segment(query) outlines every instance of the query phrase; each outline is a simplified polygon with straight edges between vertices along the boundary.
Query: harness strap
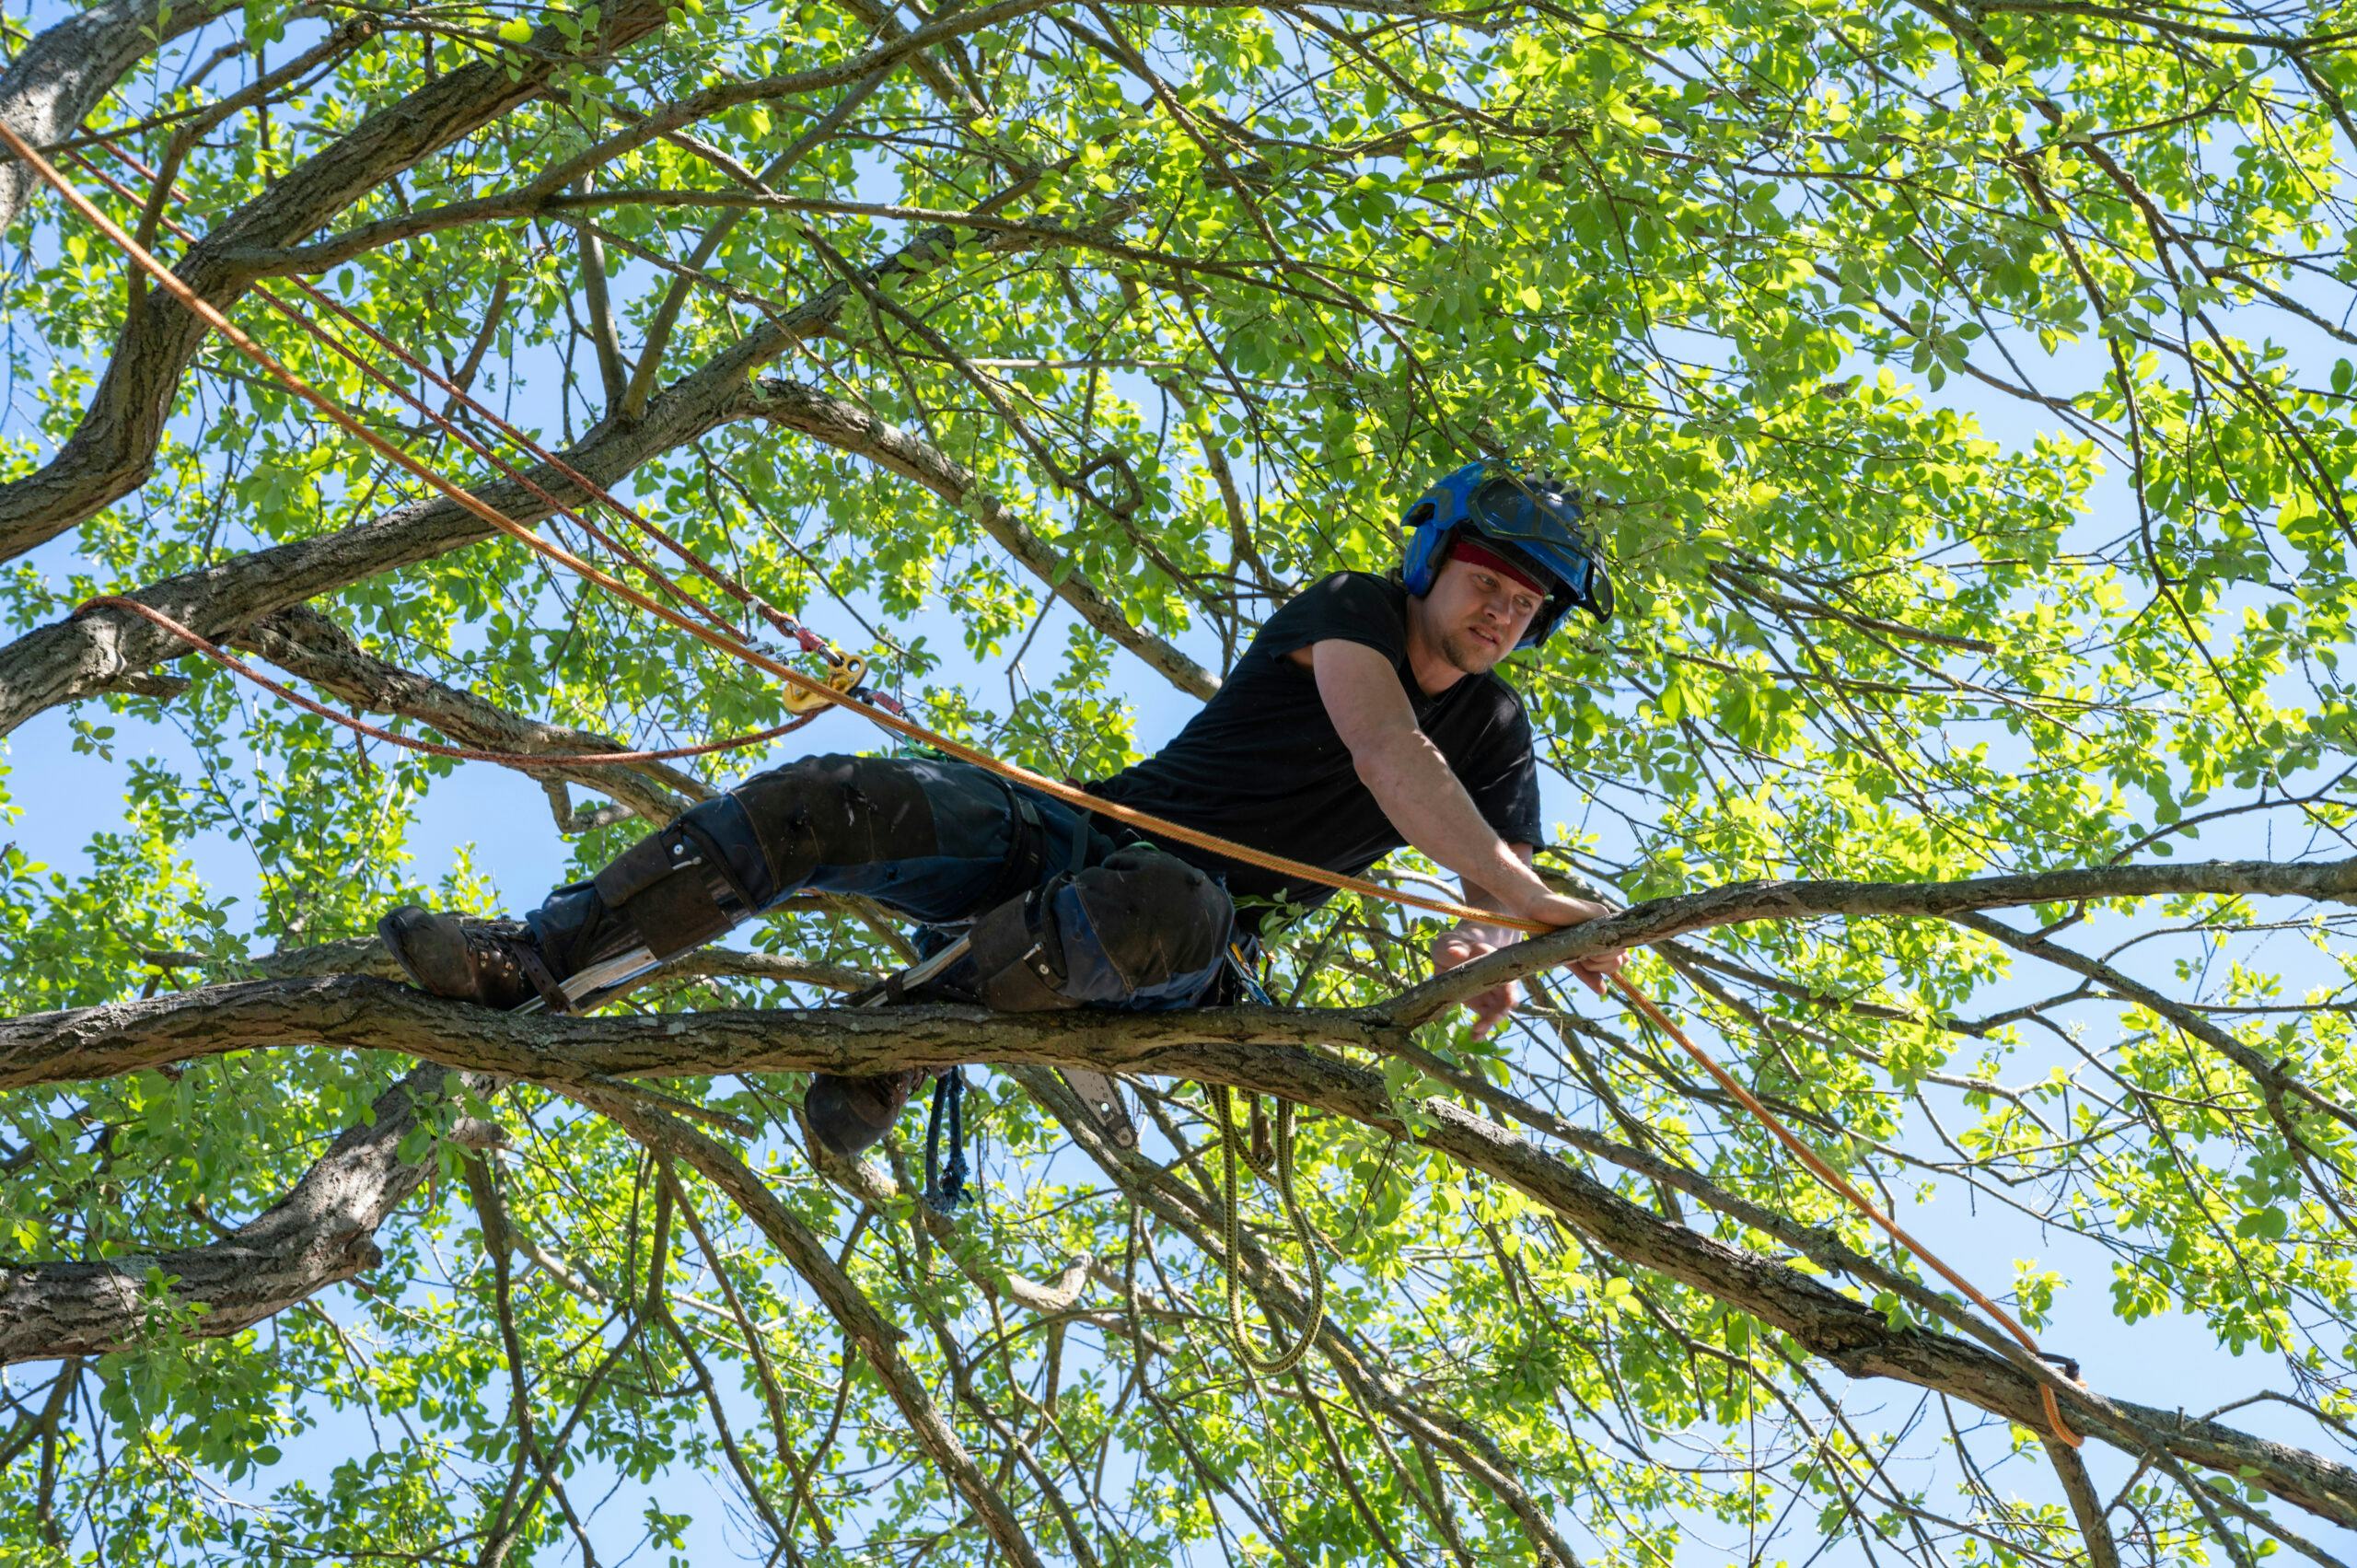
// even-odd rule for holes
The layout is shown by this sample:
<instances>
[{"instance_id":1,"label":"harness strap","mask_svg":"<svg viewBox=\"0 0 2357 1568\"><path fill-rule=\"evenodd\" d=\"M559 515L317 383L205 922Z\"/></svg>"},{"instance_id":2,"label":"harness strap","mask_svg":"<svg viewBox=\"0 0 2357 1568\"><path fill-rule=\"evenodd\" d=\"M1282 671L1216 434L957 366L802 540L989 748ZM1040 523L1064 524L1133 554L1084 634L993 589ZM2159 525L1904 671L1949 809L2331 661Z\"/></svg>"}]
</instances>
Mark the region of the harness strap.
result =
<instances>
[{"instance_id":1,"label":"harness strap","mask_svg":"<svg viewBox=\"0 0 2357 1568\"><path fill-rule=\"evenodd\" d=\"M965 1154L962 1105L966 1086L961 1067L951 1067L936 1078L927 1122L923 1202L934 1213L946 1216L952 1214L966 1196L965 1190L970 1172ZM950 1154L946 1169L942 1168L939 1158L946 1104Z\"/></svg>"},{"instance_id":2,"label":"harness strap","mask_svg":"<svg viewBox=\"0 0 2357 1568\"><path fill-rule=\"evenodd\" d=\"M1045 825L1036 801L1002 775L992 774L1007 797L1010 812L1009 840L997 878L980 904L986 910L1034 889L1047 865Z\"/></svg>"}]
</instances>

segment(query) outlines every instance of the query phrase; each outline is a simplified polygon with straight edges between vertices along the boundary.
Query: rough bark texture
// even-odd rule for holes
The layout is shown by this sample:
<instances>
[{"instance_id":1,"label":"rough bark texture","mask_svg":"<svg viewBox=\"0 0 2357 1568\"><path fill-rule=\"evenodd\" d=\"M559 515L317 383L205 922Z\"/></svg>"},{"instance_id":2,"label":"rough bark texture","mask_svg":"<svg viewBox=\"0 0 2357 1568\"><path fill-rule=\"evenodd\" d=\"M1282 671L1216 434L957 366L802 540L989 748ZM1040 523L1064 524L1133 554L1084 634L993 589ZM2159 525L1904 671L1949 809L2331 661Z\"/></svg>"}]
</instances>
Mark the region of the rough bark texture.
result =
<instances>
[{"instance_id":1,"label":"rough bark texture","mask_svg":"<svg viewBox=\"0 0 2357 1568\"><path fill-rule=\"evenodd\" d=\"M38 149L70 136L102 99L134 66L163 44L202 27L233 7L220 0L198 0L167 6L155 0L113 0L50 26L33 39L0 77L0 119ZM39 183L30 169L13 158L0 158L0 232L13 224Z\"/></svg>"},{"instance_id":2,"label":"rough bark texture","mask_svg":"<svg viewBox=\"0 0 2357 1568\"><path fill-rule=\"evenodd\" d=\"M216 639L270 614L376 575L488 538L488 527L454 503L439 496L403 504L354 527L252 552L151 585L134 596L202 633ZM134 671L187 652L183 643L138 618L110 609L38 627L0 650L0 734L56 703L86 697ZM656 400L644 420L624 425L602 424L559 455L567 465L602 484L614 483L647 461L739 415L749 346L742 343ZM520 522L535 523L549 516L548 506L522 486L504 480L475 486L475 494ZM587 499L552 467L522 470L540 488L571 505Z\"/></svg>"},{"instance_id":3,"label":"rough bark texture","mask_svg":"<svg viewBox=\"0 0 2357 1568\"><path fill-rule=\"evenodd\" d=\"M667 8L661 0L622 0L607 7L579 52L553 28L544 28L519 52L516 75L503 64L483 63L454 70L377 113L269 186L268 191L214 226L172 267L183 282L215 307L230 306L253 282L252 270L228 260L230 252L297 240L389 179L540 93L566 66L612 53L664 25ZM158 289L144 290L76 427L51 461L21 479L0 485L0 559L17 556L87 518L145 482L183 373L209 330L199 319Z\"/></svg>"},{"instance_id":4,"label":"rough bark texture","mask_svg":"<svg viewBox=\"0 0 2357 1568\"><path fill-rule=\"evenodd\" d=\"M1771 1257L1736 1249L1645 1210L1504 1128L1436 1098L1422 1103L1415 1130L1402 1122L1379 1074L1301 1041L1383 1051L1398 1032L1363 1015L1231 1008L1163 1016L1069 1013L1013 1017L949 1007L862 1013L734 1012L587 1019L493 1014L365 978L245 982L143 1002L18 1018L0 1024L0 1087L90 1077L238 1049L307 1044L403 1051L462 1069L526 1077L586 1099L614 1104L614 1078L784 1071L862 1071L975 1061L1094 1068L1221 1083L1276 1095L1418 1141L1533 1198L1609 1251L1748 1313L1854 1376L1887 1376L1938 1391L2034 1429L2043 1423L2038 1389L2052 1379L1956 1334L1891 1328L1880 1313ZM2181 1460L2239 1472L2284 1502L2357 1527L2357 1470L2224 1425L2061 1386L2066 1415L2078 1428L2137 1454L2160 1446Z\"/></svg>"},{"instance_id":5,"label":"rough bark texture","mask_svg":"<svg viewBox=\"0 0 2357 1568\"><path fill-rule=\"evenodd\" d=\"M303 606L283 610L232 633L229 640L360 709L399 714L428 724L457 745L528 756L621 750L627 748L610 737L557 726L517 715L473 694L400 668L368 654L328 617ZM649 820L663 822L711 791L701 782L662 763L534 770L537 778L578 784L607 795Z\"/></svg>"},{"instance_id":6,"label":"rough bark texture","mask_svg":"<svg viewBox=\"0 0 2357 1568\"><path fill-rule=\"evenodd\" d=\"M136 1342L148 1319L150 1271L171 1276L171 1305L196 1311L185 1331L199 1338L232 1334L375 1266L381 1259L373 1233L434 1168L432 1161L406 1162L398 1155L401 1142L419 1123L419 1101L437 1097L454 1074L438 1065L412 1072L374 1102L372 1123L345 1131L283 1200L220 1241L196 1249L100 1260L0 1264L0 1365L64 1356L99 1354ZM462 1142L478 1145L496 1136L489 1123L462 1121L452 1132Z\"/></svg>"}]
</instances>

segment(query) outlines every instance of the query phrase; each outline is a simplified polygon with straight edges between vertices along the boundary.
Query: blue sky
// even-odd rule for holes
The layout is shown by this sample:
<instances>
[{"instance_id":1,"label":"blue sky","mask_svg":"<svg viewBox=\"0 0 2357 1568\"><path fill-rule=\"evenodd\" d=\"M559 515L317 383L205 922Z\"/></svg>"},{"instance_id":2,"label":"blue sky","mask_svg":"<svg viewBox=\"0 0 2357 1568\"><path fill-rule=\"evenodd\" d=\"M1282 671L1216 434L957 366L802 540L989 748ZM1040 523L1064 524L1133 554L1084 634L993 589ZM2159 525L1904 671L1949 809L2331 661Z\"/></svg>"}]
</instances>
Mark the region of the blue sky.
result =
<instances>
[{"instance_id":1,"label":"blue sky","mask_svg":"<svg viewBox=\"0 0 2357 1568\"><path fill-rule=\"evenodd\" d=\"M1995 1286L2010 1278L2014 1259L2035 1255L2063 1271L2068 1282L2045 1343L2080 1356L2096 1388L2158 1405L2207 1409L2281 1379L2276 1365L2226 1355L2200 1326L2164 1316L2124 1330L2109 1314L2107 1261L2092 1245L2037 1230L2017 1218L1992 1224L1968 1193L1923 1190L1903 1219L1973 1278ZM6 783L17 816L6 832L31 856L70 874L84 865L91 835L120 826L129 760L140 754L192 777L204 763L170 726L142 727L118 718L118 754L110 761L69 750L73 710L52 710L24 726L6 741ZM427 794L410 839L418 876L430 882L465 851L520 911L563 873L571 852L555 830L540 786L522 773L470 764ZM1125 655L1119 657L1116 679L1135 711L1137 742L1149 750L1186 722L1194 703ZM924 634L949 656L938 679L961 685L982 705L1003 703L1007 681L1003 664L967 660L956 625L935 611L887 627L897 634ZM1988 434L2009 445L2026 445L2039 430L2024 407L1960 377L1937 395L1943 402L1975 412ZM255 905L256 867L245 847L215 834L189 847L206 881ZM831 714L794 739L809 750L873 749L881 738L849 715ZM1051 679L1074 617L1058 605L1033 643L1024 670L1038 684ZM2126 496L2115 473L2098 488L2085 526L2090 539L2112 538L2131 525ZM2270 853L2263 830L2227 826L2203 841L2202 853L2224 856ZM1891 1384L1853 1385L1856 1413L1870 1423L1876 1410L1904 1408L1915 1392ZM1542 782L1543 807L1550 822L1578 824L1585 804L1551 774ZM2308 1442L2307 1428L2261 1406L2236 1413L2241 1425ZM32 563L59 582L79 563L70 536L36 552ZM2270 950L2293 974L2293 991L2316 972L2309 957L2279 941ZM2047 993L2053 976L2023 972L1991 1005ZM2090 1449L2097 1484L2107 1493L2125 1477L2124 1460ZM2036 1496L2048 1494L2043 1476L2019 1460L1999 1473ZM2032 1046L2003 1075L2014 1083L2042 1075L2048 1061ZM715 1511L700 1515L698 1539L716 1551L727 1539ZM821 630L855 631L824 606L810 606L807 618ZM1181 641L1198 659L1216 664L1216 641L1202 634ZM321 1454L341 1441L366 1444L358 1428L319 1434ZM2102 1008L2082 1010L2095 1041L2107 1038ZM0 410L0 436L25 432L17 410ZM2165 978L2165 958L2154 953L2137 972ZM229 769L250 761L233 756L210 760ZM1928 1454L1934 1439L1926 1430L1916 1446ZM2342 1551L2357 1549L2357 1540L2326 1541ZM1842 1551L1825 1562L1864 1561ZM860 608L885 625L872 604Z\"/></svg>"}]
</instances>

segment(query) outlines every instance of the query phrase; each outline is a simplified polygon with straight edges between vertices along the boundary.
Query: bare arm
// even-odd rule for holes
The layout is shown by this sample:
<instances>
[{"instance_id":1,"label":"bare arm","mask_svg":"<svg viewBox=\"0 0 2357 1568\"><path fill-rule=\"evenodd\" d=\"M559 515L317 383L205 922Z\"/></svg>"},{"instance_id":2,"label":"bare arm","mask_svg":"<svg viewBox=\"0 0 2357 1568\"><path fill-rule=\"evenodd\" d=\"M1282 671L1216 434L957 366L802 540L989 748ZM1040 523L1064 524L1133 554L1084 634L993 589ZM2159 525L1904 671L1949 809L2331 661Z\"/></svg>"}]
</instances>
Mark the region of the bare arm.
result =
<instances>
[{"instance_id":1,"label":"bare arm","mask_svg":"<svg viewBox=\"0 0 2357 1568\"><path fill-rule=\"evenodd\" d=\"M1575 924L1610 912L1604 905L1552 893L1532 870L1533 845L1507 842L1491 827L1430 738L1418 726L1395 668L1380 652L1356 644L1329 639L1306 649L1324 705L1353 756L1357 772L1401 835L1440 865L1458 874L1468 904L1555 925ZM1510 927L1468 920L1443 932L1433 944L1434 971L1451 969L1520 940L1520 933ZM1519 1001L1519 987L1510 981L1468 1000L1478 1038L1501 1025ZM1583 981L1600 993L1604 977L1619 970L1625 955L1613 950L1573 965Z\"/></svg>"},{"instance_id":2,"label":"bare arm","mask_svg":"<svg viewBox=\"0 0 2357 1568\"><path fill-rule=\"evenodd\" d=\"M1466 882L1468 896L1511 915L1555 925L1575 924L1606 912L1602 906L1552 893L1530 868L1528 846L1510 846L1484 819L1435 746L1419 727L1395 669L1381 652L1352 642L1326 639L1307 649L1322 702L1353 759L1357 772L1402 838Z\"/></svg>"}]
</instances>

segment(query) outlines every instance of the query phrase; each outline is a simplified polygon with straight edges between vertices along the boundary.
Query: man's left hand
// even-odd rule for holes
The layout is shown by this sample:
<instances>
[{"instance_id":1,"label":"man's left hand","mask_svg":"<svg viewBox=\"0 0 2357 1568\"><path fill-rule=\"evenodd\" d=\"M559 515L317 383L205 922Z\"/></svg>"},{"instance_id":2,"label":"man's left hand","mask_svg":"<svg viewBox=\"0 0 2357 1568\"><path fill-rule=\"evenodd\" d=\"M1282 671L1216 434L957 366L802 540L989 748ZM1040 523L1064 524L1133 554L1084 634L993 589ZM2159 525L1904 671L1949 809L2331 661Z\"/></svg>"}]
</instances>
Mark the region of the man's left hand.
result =
<instances>
[{"instance_id":1,"label":"man's left hand","mask_svg":"<svg viewBox=\"0 0 2357 1568\"><path fill-rule=\"evenodd\" d=\"M1509 946L1520 938L1514 933L1459 923L1436 938L1432 950L1433 971L1438 974ZM1481 1039L1501 1026L1519 1004L1522 987L1511 980L1469 998L1465 1004L1474 1013L1473 1036ZM1567 968L1594 993L1603 995L1610 980L1620 973L1628 957L1627 949L1613 949L1572 962Z\"/></svg>"}]
</instances>

